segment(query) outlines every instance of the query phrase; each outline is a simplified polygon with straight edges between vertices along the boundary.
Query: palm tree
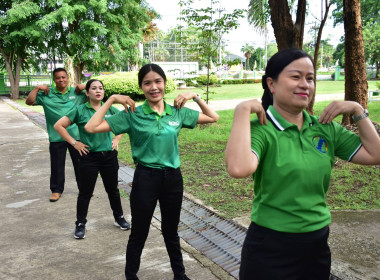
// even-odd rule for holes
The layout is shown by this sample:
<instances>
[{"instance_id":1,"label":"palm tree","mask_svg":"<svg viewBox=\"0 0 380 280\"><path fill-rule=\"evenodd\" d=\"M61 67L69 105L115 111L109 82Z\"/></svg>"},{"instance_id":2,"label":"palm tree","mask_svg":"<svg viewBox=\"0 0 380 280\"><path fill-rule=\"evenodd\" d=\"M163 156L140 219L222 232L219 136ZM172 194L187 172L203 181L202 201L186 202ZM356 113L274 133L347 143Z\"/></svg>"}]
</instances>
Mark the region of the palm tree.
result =
<instances>
[{"instance_id":1,"label":"palm tree","mask_svg":"<svg viewBox=\"0 0 380 280\"><path fill-rule=\"evenodd\" d=\"M251 57L254 53L255 52L254 47L249 45L246 43L241 49L241 50L244 54L244 55L246 58L246 70L250 70L249 63L249 61Z\"/></svg>"}]
</instances>

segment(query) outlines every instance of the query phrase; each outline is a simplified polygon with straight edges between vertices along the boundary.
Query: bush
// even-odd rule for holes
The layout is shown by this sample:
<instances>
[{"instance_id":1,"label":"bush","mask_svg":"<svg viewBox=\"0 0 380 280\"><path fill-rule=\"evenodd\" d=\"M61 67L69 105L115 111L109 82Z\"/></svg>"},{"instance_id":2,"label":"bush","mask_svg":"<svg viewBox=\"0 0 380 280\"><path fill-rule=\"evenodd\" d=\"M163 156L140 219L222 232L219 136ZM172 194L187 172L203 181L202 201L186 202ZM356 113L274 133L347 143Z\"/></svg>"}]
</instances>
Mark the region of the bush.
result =
<instances>
[{"instance_id":1,"label":"bush","mask_svg":"<svg viewBox=\"0 0 380 280\"><path fill-rule=\"evenodd\" d=\"M102 75L91 78L97 79L102 81L104 85L105 97L108 97L114 94L120 94L127 95L131 97L142 97L143 93L138 85L137 71L133 71L131 72L119 72L114 74L108 75ZM168 93L172 92L176 90L176 86L173 79L167 76L167 80L165 92Z\"/></svg>"},{"instance_id":2,"label":"bush","mask_svg":"<svg viewBox=\"0 0 380 280\"><path fill-rule=\"evenodd\" d=\"M202 75L196 78L197 84L202 85L207 85L207 75ZM219 83L219 79L214 75L210 75L209 78L209 85L219 84L217 83Z\"/></svg>"},{"instance_id":3,"label":"bush","mask_svg":"<svg viewBox=\"0 0 380 280\"><path fill-rule=\"evenodd\" d=\"M184 79L183 79L188 87L193 87L197 86L196 79L197 78L186 78Z\"/></svg>"}]
</instances>

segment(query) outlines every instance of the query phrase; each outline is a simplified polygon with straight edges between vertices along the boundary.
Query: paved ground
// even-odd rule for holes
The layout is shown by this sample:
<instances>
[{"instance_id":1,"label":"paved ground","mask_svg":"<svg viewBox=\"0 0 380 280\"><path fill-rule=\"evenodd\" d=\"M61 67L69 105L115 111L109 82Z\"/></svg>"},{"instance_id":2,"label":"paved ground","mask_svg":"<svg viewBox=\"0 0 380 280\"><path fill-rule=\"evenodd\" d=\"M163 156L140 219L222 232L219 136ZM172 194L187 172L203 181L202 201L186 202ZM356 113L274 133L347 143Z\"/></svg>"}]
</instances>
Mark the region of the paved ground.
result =
<instances>
[{"instance_id":1,"label":"paved ground","mask_svg":"<svg viewBox=\"0 0 380 280\"><path fill-rule=\"evenodd\" d=\"M17 110L0 101L0 218L1 222L0 237L0 279L8 280L25 279L52 280L69 280L84 279L95 280L124 279L125 249L130 231L122 231L113 225L113 218L102 182L98 181L88 214L88 231L84 240L77 240L73 237L77 191L71 163L67 160L65 191L62 198L56 203L49 202L49 178L50 170L47 133L35 125ZM174 279L172 274L161 232L153 225L142 257L142 263L139 275L141 279ZM183 248L189 252L184 251L185 266L190 279L230 279L223 271L219 271L209 262L200 263L193 256L203 258L183 243ZM128 199L121 199L127 220L130 220Z\"/></svg>"},{"instance_id":2,"label":"paved ground","mask_svg":"<svg viewBox=\"0 0 380 280\"><path fill-rule=\"evenodd\" d=\"M99 180L89 210L88 231L84 240L75 240L73 236L77 190L70 161L67 161L66 189L62 199L55 203L48 202L50 192L48 184L49 178L49 164L48 141L46 132L35 125L17 110L0 101L0 190L2 194L0 200L2 226L0 230L0 279L10 280L17 279L89 279L93 280L122 279L125 261L125 247L129 234L113 226L113 221L106 194L102 184ZM333 212L330 243L333 255L332 273L342 279L356 279L371 280L380 279L380 210L375 211L357 211ZM142 265L139 275L141 279L173 279L162 237L157 225L153 223L143 256ZM188 276L194 280L231 279L227 274L196 251L183 242L185 264ZM126 218L130 220L128 199L122 200ZM237 220L245 226L250 222L245 218Z\"/></svg>"}]
</instances>

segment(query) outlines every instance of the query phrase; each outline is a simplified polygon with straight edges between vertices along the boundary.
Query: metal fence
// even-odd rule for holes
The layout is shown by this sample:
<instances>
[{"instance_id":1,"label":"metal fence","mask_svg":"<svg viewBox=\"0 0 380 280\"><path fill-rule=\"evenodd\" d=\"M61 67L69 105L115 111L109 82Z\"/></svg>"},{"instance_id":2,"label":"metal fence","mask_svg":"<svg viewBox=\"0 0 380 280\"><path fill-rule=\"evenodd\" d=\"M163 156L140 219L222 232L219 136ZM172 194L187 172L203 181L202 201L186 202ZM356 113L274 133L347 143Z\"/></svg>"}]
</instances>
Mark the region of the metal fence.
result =
<instances>
[{"instance_id":1,"label":"metal fence","mask_svg":"<svg viewBox=\"0 0 380 280\"><path fill-rule=\"evenodd\" d=\"M49 86L51 86L52 82L51 77L50 75L20 75L20 84L19 90L20 92L24 91L26 92L30 91L38 85L41 84L45 84ZM0 95L7 95L11 93L11 84L9 78L9 76L2 73L0 73Z\"/></svg>"}]
</instances>

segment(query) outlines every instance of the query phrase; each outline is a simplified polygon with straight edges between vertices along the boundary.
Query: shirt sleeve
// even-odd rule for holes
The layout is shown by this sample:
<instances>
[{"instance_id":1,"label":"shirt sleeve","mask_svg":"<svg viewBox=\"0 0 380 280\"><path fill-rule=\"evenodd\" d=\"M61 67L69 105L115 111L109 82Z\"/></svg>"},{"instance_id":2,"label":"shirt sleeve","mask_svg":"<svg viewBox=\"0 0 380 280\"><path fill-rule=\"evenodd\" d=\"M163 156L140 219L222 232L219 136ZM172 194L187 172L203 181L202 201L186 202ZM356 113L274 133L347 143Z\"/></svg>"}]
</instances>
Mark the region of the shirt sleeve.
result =
<instances>
[{"instance_id":1,"label":"shirt sleeve","mask_svg":"<svg viewBox=\"0 0 380 280\"><path fill-rule=\"evenodd\" d=\"M116 135L122 134L125 133L129 133L130 129L131 117L130 115L131 113L129 108L127 113L125 110L120 111L114 115L106 119L110 127L112 132Z\"/></svg>"},{"instance_id":2,"label":"shirt sleeve","mask_svg":"<svg viewBox=\"0 0 380 280\"><path fill-rule=\"evenodd\" d=\"M335 145L334 143L335 149L335 156L336 156L344 160L351 161L351 160L355 155L362 145L361 142L360 137L353 132L349 130L348 130L336 122L335 121L331 123L334 129L335 133Z\"/></svg>"},{"instance_id":3,"label":"shirt sleeve","mask_svg":"<svg viewBox=\"0 0 380 280\"><path fill-rule=\"evenodd\" d=\"M43 105L43 99L45 95L42 91L41 91L37 93L35 103L34 105Z\"/></svg>"},{"instance_id":4,"label":"shirt sleeve","mask_svg":"<svg viewBox=\"0 0 380 280\"><path fill-rule=\"evenodd\" d=\"M120 112L120 110L113 106L111 106L109 110L112 116L113 115L114 115Z\"/></svg>"},{"instance_id":5,"label":"shirt sleeve","mask_svg":"<svg viewBox=\"0 0 380 280\"><path fill-rule=\"evenodd\" d=\"M77 107L75 107L69 111L66 115L70 120L73 123L77 123L78 121L79 113Z\"/></svg>"},{"instance_id":6,"label":"shirt sleeve","mask_svg":"<svg viewBox=\"0 0 380 280\"><path fill-rule=\"evenodd\" d=\"M185 128L191 128L191 129L195 127L199 118L199 112L185 107L179 110L181 116L182 122L182 127Z\"/></svg>"},{"instance_id":7,"label":"shirt sleeve","mask_svg":"<svg viewBox=\"0 0 380 280\"><path fill-rule=\"evenodd\" d=\"M263 128L258 121L259 120L254 120L252 121L251 122L251 148L253 153L257 156L259 161L263 154L264 154L266 145L267 143Z\"/></svg>"}]
</instances>

